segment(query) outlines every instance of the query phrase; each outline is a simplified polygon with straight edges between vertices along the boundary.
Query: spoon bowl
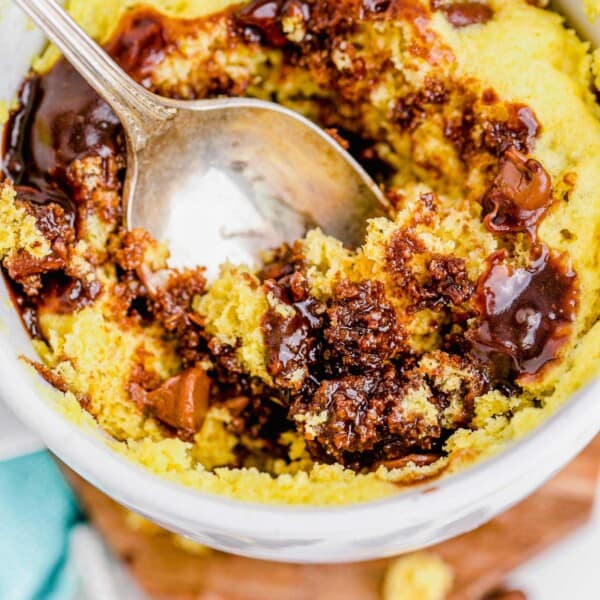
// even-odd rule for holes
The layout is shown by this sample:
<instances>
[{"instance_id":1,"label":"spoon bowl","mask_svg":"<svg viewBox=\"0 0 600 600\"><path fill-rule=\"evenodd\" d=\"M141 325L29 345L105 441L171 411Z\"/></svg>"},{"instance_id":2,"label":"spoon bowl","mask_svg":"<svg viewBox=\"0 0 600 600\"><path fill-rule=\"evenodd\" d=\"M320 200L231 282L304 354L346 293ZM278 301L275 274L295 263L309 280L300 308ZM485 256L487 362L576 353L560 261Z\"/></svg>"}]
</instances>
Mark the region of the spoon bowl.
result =
<instances>
[{"instance_id":1,"label":"spoon bowl","mask_svg":"<svg viewBox=\"0 0 600 600\"><path fill-rule=\"evenodd\" d=\"M352 248L363 240L367 218L386 215L388 206L382 191L355 160L330 136L306 118L275 103L243 98L185 101L161 98L136 83L52 0L15 0L58 47L73 66L110 105L123 124L127 143L127 169L123 195L125 225L129 228L142 227L157 239L169 242L171 266L206 265L209 279L215 276L222 262L253 263L260 251L299 238L311 227L319 227Z\"/></svg>"},{"instance_id":2,"label":"spoon bowl","mask_svg":"<svg viewBox=\"0 0 600 600\"><path fill-rule=\"evenodd\" d=\"M131 156L124 192L127 224L131 227L142 227L159 239L168 241L171 254L170 265L180 267L205 263L209 280L225 259L235 263L252 263L261 250L300 238L309 228L317 226L351 246L359 245L363 239L367 218L385 214L385 201L380 191L356 162L327 134L311 122L284 107L259 100L238 98L193 102L164 100L164 105L177 111L161 132Z\"/></svg>"}]
</instances>

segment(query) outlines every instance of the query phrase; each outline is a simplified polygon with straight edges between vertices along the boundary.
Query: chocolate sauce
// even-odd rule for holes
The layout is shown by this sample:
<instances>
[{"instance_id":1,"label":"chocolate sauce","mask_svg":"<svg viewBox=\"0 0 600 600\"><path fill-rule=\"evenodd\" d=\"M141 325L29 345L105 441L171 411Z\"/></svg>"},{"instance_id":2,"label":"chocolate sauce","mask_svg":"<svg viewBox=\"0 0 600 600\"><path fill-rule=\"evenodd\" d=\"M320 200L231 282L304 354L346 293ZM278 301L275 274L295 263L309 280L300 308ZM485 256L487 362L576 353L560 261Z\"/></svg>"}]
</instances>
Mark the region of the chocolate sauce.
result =
<instances>
[{"instance_id":1,"label":"chocolate sauce","mask_svg":"<svg viewBox=\"0 0 600 600\"><path fill-rule=\"evenodd\" d=\"M2 169L14 182L18 200L24 203L28 211L35 216L38 228L51 244L52 254L39 260L22 252L5 265L12 280L19 281L32 275L41 276L42 290L30 299L14 281L10 283L25 326L33 337L40 337L36 313L42 307L61 313L68 313L82 308L92 302L100 292L99 282L86 282L66 276L62 271L66 264L66 244L74 243L78 205L82 201L75 177L71 177L70 168L74 161L90 156L101 157L105 174L108 179L107 161L125 153L124 139L120 122L110 107L63 58L46 73L41 75L30 74L23 84L19 94L19 108L12 113L5 130ZM144 85L149 86L149 74L156 63L163 59L168 45L163 30L163 17L151 11L138 11L125 18L114 40L107 46L107 50L130 75Z\"/></svg>"},{"instance_id":2,"label":"chocolate sauce","mask_svg":"<svg viewBox=\"0 0 600 600\"><path fill-rule=\"evenodd\" d=\"M73 161L88 156L98 156L105 159L125 152L121 124L109 105L95 92L65 59L61 59L44 75L30 75L21 88L19 107L12 115L5 132L3 170L18 185L26 185L48 196L47 202L70 203L69 192L68 169ZM163 19L156 13L145 11L126 18L114 40L107 47L107 51L132 77L144 85L149 85L148 76L153 67L163 59L168 44L163 33ZM42 202L39 193L36 202Z\"/></svg>"},{"instance_id":3,"label":"chocolate sauce","mask_svg":"<svg viewBox=\"0 0 600 600\"><path fill-rule=\"evenodd\" d=\"M484 195L481 201L483 209L484 222L488 230L494 233L507 233L526 232L535 240L538 224L547 212L553 202L550 176L538 161L528 158L513 147L505 152L499 163L499 171L491 186Z\"/></svg>"},{"instance_id":4,"label":"chocolate sauce","mask_svg":"<svg viewBox=\"0 0 600 600\"><path fill-rule=\"evenodd\" d=\"M9 133L4 167L8 175L18 184L24 184L44 191L48 185L67 184L67 170L74 160L91 155L97 155L107 159L121 150L119 143L121 125L107 103L101 99L69 63L62 59L44 76L33 76L27 80L21 95L21 107L22 119L17 112L8 128ZM17 124L21 126L17 133L14 128Z\"/></svg>"},{"instance_id":5,"label":"chocolate sauce","mask_svg":"<svg viewBox=\"0 0 600 600\"><path fill-rule=\"evenodd\" d=\"M271 306L263 318L262 327L267 354L267 368L276 383L298 390L308 375L308 370L317 360L317 345L316 332L323 326L323 320L319 313L323 312L317 301L306 293L294 294L292 285L286 285L293 275L280 284L270 280L265 283L265 289L290 311L290 315L285 314Z\"/></svg>"},{"instance_id":6,"label":"chocolate sauce","mask_svg":"<svg viewBox=\"0 0 600 600\"><path fill-rule=\"evenodd\" d=\"M560 350L570 335L578 304L578 287L576 275L567 259L550 251L546 246L536 246L536 258L529 266L516 268L509 265L507 252L503 249L490 257L487 271L480 277L474 298L482 320L471 336L475 352L499 366L508 359L510 369L523 381L538 373L546 365L557 358Z\"/></svg>"},{"instance_id":7,"label":"chocolate sauce","mask_svg":"<svg viewBox=\"0 0 600 600\"><path fill-rule=\"evenodd\" d=\"M148 89L151 84L151 76L155 66L163 60L170 45L165 32L164 19L161 15L152 11L135 12L123 22L115 38L106 46L106 50L112 57L132 78Z\"/></svg>"},{"instance_id":8,"label":"chocolate sauce","mask_svg":"<svg viewBox=\"0 0 600 600\"><path fill-rule=\"evenodd\" d=\"M44 293L38 301L38 310L47 310L52 313L61 314L69 314L79 310L92 303L98 296L102 288L100 282L96 280L88 282L77 279L70 278L61 274L52 274L47 278L44 289Z\"/></svg>"},{"instance_id":9,"label":"chocolate sauce","mask_svg":"<svg viewBox=\"0 0 600 600\"><path fill-rule=\"evenodd\" d=\"M36 111L40 84L40 77L31 75L23 82L19 91L19 108L11 113L4 131L3 146L3 169L13 180L18 185L25 176L29 166L29 133Z\"/></svg>"},{"instance_id":10,"label":"chocolate sauce","mask_svg":"<svg viewBox=\"0 0 600 600\"><path fill-rule=\"evenodd\" d=\"M7 288L12 302L19 314L22 322L29 335L34 339L43 339L38 318L38 310L35 302L22 293L13 285L11 285L11 281L5 276L7 283Z\"/></svg>"}]
</instances>

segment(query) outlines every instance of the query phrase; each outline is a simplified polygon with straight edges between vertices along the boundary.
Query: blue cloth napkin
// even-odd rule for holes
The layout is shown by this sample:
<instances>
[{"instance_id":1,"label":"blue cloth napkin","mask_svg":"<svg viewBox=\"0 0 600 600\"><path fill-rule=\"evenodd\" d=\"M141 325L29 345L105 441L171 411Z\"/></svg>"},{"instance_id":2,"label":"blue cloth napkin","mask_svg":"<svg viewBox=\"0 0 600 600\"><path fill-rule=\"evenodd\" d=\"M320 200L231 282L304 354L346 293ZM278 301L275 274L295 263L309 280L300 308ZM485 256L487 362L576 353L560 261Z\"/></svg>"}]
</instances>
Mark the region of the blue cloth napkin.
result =
<instances>
[{"instance_id":1,"label":"blue cloth napkin","mask_svg":"<svg viewBox=\"0 0 600 600\"><path fill-rule=\"evenodd\" d=\"M74 598L78 579L67 561L70 529L80 520L80 513L74 497L53 460L47 452L38 452L0 463L0 600L69 600Z\"/></svg>"}]
</instances>

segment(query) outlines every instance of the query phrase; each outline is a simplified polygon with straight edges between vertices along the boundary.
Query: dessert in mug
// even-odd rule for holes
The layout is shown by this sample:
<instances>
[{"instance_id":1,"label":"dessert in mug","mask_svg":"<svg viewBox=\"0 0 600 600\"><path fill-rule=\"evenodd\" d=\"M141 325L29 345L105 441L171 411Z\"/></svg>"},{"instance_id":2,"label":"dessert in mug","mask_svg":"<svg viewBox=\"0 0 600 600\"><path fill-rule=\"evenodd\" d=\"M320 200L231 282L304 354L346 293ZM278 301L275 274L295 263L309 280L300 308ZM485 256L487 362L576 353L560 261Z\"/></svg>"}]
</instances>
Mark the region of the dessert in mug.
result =
<instances>
[{"instance_id":1,"label":"dessert in mug","mask_svg":"<svg viewBox=\"0 0 600 600\"><path fill-rule=\"evenodd\" d=\"M524 0L260 0L236 5L224 0L69 1L69 10L136 81L157 94L180 99L249 96L279 102L315 121L351 152L383 188L393 207L388 217L370 220L362 246L351 249L316 228L288 246L266 249L255 265L224 264L217 278L207 282L202 265L181 271L168 267L168 240L154 240L145 230L123 228L120 194L126 162L123 133L114 113L51 46L34 61L6 127L0 210L3 232L0 243L4 272L39 356L35 369L57 389L59 407L81 424L99 423L116 450L158 474L205 491L261 502L339 504L385 497L413 484L458 471L532 430L596 373L600 351L600 113L596 98L597 55L551 10ZM211 198L198 198L210 210Z\"/></svg>"}]
</instances>

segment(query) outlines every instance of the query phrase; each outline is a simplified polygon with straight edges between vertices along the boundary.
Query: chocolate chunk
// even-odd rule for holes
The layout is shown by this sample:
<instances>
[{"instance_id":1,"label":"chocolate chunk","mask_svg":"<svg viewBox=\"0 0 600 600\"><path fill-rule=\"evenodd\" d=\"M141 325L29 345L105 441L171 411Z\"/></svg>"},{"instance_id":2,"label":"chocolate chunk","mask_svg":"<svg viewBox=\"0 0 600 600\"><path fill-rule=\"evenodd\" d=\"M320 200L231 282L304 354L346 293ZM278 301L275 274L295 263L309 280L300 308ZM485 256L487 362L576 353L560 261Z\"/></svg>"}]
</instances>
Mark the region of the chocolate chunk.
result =
<instances>
[{"instance_id":1,"label":"chocolate chunk","mask_svg":"<svg viewBox=\"0 0 600 600\"><path fill-rule=\"evenodd\" d=\"M529 380L557 357L570 336L578 304L578 288L577 277L566 257L555 254L544 246L537 246L534 261L524 268L514 268L507 263L507 253L504 249L491 256L486 272L480 277L475 294L475 303L480 314L478 328L470 334L475 351L488 361L495 365L496 371L505 376L512 371L523 381Z\"/></svg>"},{"instance_id":2,"label":"chocolate chunk","mask_svg":"<svg viewBox=\"0 0 600 600\"><path fill-rule=\"evenodd\" d=\"M209 406L210 380L205 371L197 366L188 369L164 382L159 388L149 392L145 391L138 383L129 384L132 398L139 408L147 411L161 421L181 432L192 434L200 429L204 420Z\"/></svg>"},{"instance_id":3,"label":"chocolate chunk","mask_svg":"<svg viewBox=\"0 0 600 600\"><path fill-rule=\"evenodd\" d=\"M401 349L404 336L397 320L395 310L385 296L383 283L369 280L356 283L344 280L334 286L331 306L328 310L329 324L324 331L324 337L328 345L326 359L335 362L339 373L354 373L358 371L380 368L386 360L390 359Z\"/></svg>"},{"instance_id":4,"label":"chocolate chunk","mask_svg":"<svg viewBox=\"0 0 600 600\"><path fill-rule=\"evenodd\" d=\"M488 5L481 2L471 1L453 2L442 4L438 2L433 2L444 14L450 23L456 28L462 28L470 25L479 24L483 24L489 21L493 16L493 11Z\"/></svg>"},{"instance_id":5,"label":"chocolate chunk","mask_svg":"<svg viewBox=\"0 0 600 600\"><path fill-rule=\"evenodd\" d=\"M500 161L498 174L481 200L483 208L484 223L489 230L495 233L526 232L535 239L537 226L552 204L551 183L550 177L540 163L533 159L529 159L513 147L505 152Z\"/></svg>"}]
</instances>

